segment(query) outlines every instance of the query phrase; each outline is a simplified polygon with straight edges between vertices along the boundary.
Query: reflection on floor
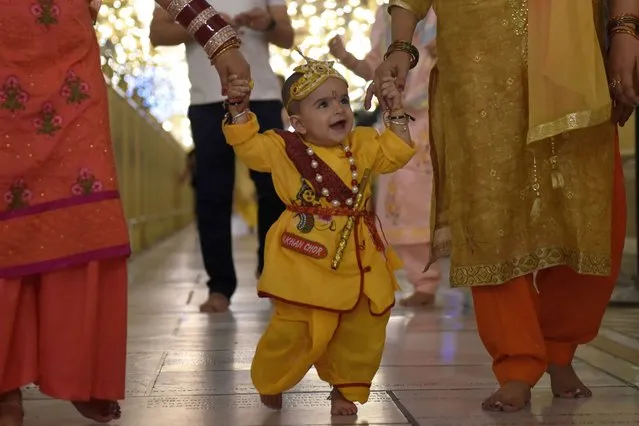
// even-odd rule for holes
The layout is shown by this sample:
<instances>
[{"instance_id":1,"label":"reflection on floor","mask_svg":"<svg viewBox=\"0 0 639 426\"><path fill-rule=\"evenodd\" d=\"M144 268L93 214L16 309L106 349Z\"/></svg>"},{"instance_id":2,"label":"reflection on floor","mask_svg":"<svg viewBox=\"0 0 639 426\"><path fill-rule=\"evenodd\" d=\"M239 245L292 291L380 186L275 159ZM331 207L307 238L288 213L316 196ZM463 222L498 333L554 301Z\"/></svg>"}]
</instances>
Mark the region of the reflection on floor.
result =
<instances>
[{"instance_id":1,"label":"reflection on floor","mask_svg":"<svg viewBox=\"0 0 639 426\"><path fill-rule=\"evenodd\" d=\"M489 360L478 338L472 316L463 306L464 295L443 289L438 309L420 312L395 309L388 330L388 343L382 366L373 388L371 402L362 407L357 418L331 418L328 413L328 387L312 372L286 397L285 410L274 413L260 406L249 376L252 352L269 315L269 302L256 299L254 288L255 245L253 236L239 238L235 246L238 272L241 284L229 314L209 316L198 313L198 304L207 294L194 230L188 230L132 261L131 269L128 390L128 398L123 405L123 418L114 424L125 426L161 426L204 425L219 426L356 424L361 425L496 426L535 425L639 425L638 363L639 358L639 311L629 310L610 311L602 335L594 343L579 350L578 370L584 381L594 387L595 397L590 400L552 400L545 377L536 390L530 410L519 414L490 414L480 411L479 402L495 388ZM87 425L68 404L46 399L35 388L27 389L27 426L74 426Z\"/></svg>"}]
</instances>

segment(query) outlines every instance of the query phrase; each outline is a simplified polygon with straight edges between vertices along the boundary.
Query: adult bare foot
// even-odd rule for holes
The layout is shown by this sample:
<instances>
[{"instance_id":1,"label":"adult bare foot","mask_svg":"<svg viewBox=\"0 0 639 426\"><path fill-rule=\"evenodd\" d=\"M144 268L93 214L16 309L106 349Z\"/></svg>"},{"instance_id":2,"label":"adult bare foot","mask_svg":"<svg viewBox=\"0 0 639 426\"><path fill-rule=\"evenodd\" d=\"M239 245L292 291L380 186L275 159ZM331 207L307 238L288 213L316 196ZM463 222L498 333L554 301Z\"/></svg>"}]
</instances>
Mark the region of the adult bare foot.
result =
<instances>
[{"instance_id":1,"label":"adult bare foot","mask_svg":"<svg viewBox=\"0 0 639 426\"><path fill-rule=\"evenodd\" d=\"M585 386L576 373L572 365L567 365L563 366L557 365L550 365L547 370L548 373L551 379L551 389L554 396L558 398L566 398L570 399L577 398L587 398L592 396L592 392L589 388Z\"/></svg>"},{"instance_id":2,"label":"adult bare foot","mask_svg":"<svg viewBox=\"0 0 639 426\"><path fill-rule=\"evenodd\" d=\"M331 415L336 416L348 416L357 414L358 410L357 406L352 402L346 399L338 389L334 388L331 392L330 396L331 404Z\"/></svg>"},{"instance_id":3,"label":"adult bare foot","mask_svg":"<svg viewBox=\"0 0 639 426\"><path fill-rule=\"evenodd\" d=\"M269 408L276 410L278 410L282 409L283 402L283 398L281 392L280 394L274 395L264 395L260 394L260 397L262 404Z\"/></svg>"},{"instance_id":4,"label":"adult bare foot","mask_svg":"<svg viewBox=\"0 0 639 426\"><path fill-rule=\"evenodd\" d=\"M0 426L23 426L23 421L24 413L22 405L22 396L19 389L0 394Z\"/></svg>"},{"instance_id":5,"label":"adult bare foot","mask_svg":"<svg viewBox=\"0 0 639 426\"><path fill-rule=\"evenodd\" d=\"M230 301L226 296L218 293L211 293L208 298L199 308L201 313L221 313L229 311Z\"/></svg>"},{"instance_id":6,"label":"adult bare foot","mask_svg":"<svg viewBox=\"0 0 639 426\"><path fill-rule=\"evenodd\" d=\"M72 402L77 411L84 417L99 423L107 423L113 420L118 420L121 416L121 410L119 405L117 402L101 400L93 400L89 401L76 401Z\"/></svg>"},{"instance_id":7,"label":"adult bare foot","mask_svg":"<svg viewBox=\"0 0 639 426\"><path fill-rule=\"evenodd\" d=\"M414 292L412 295L403 299L399 303L400 305L406 307L429 307L434 305L435 301L435 295L427 293Z\"/></svg>"},{"instance_id":8,"label":"adult bare foot","mask_svg":"<svg viewBox=\"0 0 639 426\"><path fill-rule=\"evenodd\" d=\"M516 412L521 410L529 404L531 397L531 388L528 383L517 381L512 381L506 383L492 395L482 403L482 409L489 411L493 411Z\"/></svg>"}]
</instances>

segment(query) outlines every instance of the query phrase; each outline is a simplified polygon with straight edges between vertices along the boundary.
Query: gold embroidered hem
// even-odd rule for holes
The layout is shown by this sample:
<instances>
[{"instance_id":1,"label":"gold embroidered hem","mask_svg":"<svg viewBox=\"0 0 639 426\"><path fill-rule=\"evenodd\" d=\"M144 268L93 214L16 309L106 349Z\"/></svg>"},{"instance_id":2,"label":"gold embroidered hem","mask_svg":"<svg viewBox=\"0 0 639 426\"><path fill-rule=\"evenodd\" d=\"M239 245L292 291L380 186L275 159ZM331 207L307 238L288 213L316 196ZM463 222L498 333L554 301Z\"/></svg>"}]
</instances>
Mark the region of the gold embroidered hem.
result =
<instances>
[{"instance_id":1,"label":"gold embroidered hem","mask_svg":"<svg viewBox=\"0 0 639 426\"><path fill-rule=\"evenodd\" d=\"M544 124L536 127L529 130L527 140L528 143L533 143L541 140L550 138L572 130L581 129L598 125L610 121L610 107L606 106L598 110L590 111L583 111L567 115L553 122Z\"/></svg>"},{"instance_id":2,"label":"gold embroidered hem","mask_svg":"<svg viewBox=\"0 0 639 426\"><path fill-rule=\"evenodd\" d=\"M611 272L611 257L607 256L568 250L560 247L538 249L536 252L517 257L507 263L466 266L450 266L450 284L452 288L486 285L499 285L514 279L540 270L558 266L568 266L580 274L602 276L609 276ZM434 260L445 257L450 248L450 244L445 243L440 246L433 247L434 255Z\"/></svg>"}]
</instances>

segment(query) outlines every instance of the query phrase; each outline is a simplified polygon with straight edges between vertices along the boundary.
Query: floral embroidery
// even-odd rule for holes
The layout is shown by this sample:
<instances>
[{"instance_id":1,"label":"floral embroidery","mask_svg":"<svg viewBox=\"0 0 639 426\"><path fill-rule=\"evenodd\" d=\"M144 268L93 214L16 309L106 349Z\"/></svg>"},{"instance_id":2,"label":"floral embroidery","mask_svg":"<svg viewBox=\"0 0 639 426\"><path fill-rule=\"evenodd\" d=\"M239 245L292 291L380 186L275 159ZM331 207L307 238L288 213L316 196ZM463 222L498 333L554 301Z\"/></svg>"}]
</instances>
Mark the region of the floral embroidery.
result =
<instances>
[{"instance_id":1,"label":"floral embroidery","mask_svg":"<svg viewBox=\"0 0 639 426\"><path fill-rule=\"evenodd\" d=\"M28 207L30 202L32 198L32 193L27 187L24 180L20 178L16 179L8 191L4 194L4 199L7 204L7 210L13 210L21 208Z\"/></svg>"},{"instance_id":2,"label":"floral embroidery","mask_svg":"<svg viewBox=\"0 0 639 426\"><path fill-rule=\"evenodd\" d=\"M0 109L5 109L14 113L20 110L24 110L29 97L28 93L21 88L18 78L14 76L9 76L0 90Z\"/></svg>"},{"instance_id":3,"label":"floral embroidery","mask_svg":"<svg viewBox=\"0 0 639 426\"><path fill-rule=\"evenodd\" d=\"M67 103L72 104L80 104L91 96L88 95L89 85L78 77L73 71L69 71L66 78L63 86L61 90L61 95L66 99Z\"/></svg>"},{"instance_id":4,"label":"floral embroidery","mask_svg":"<svg viewBox=\"0 0 639 426\"><path fill-rule=\"evenodd\" d=\"M37 0L37 3L32 4L30 8L31 13L37 18L36 22L45 27L48 28L53 25L58 23L58 18L60 14L60 10L58 6L54 4L54 0Z\"/></svg>"},{"instance_id":5,"label":"floral embroidery","mask_svg":"<svg viewBox=\"0 0 639 426\"><path fill-rule=\"evenodd\" d=\"M87 195L93 193L102 191L103 185L101 181L95 178L94 174L87 168L82 168L80 172L75 184L72 186L71 190L74 195Z\"/></svg>"},{"instance_id":6,"label":"floral embroidery","mask_svg":"<svg viewBox=\"0 0 639 426\"><path fill-rule=\"evenodd\" d=\"M61 116L57 115L52 103L48 102L43 105L41 110L39 118L34 119L33 123L37 130L37 134L45 134L51 136L53 135L62 128L61 126L63 121Z\"/></svg>"}]
</instances>

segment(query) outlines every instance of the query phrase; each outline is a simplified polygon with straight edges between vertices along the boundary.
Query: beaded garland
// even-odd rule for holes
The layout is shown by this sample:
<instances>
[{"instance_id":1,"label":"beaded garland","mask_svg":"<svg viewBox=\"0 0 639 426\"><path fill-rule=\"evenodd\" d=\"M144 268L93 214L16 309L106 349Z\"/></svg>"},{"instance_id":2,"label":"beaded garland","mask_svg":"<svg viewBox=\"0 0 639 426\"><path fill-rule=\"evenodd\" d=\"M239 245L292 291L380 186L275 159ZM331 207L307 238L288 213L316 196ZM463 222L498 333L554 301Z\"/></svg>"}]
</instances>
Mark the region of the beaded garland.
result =
<instances>
[{"instance_id":1,"label":"beaded garland","mask_svg":"<svg viewBox=\"0 0 639 426\"><path fill-rule=\"evenodd\" d=\"M360 191L358 180L358 171L353 155L349 146L341 145L349 163L352 178L350 187L320 158L316 156L313 148L305 144L297 133L276 129L275 131L285 142L285 148L287 155L303 178L307 180L313 187L317 195L323 197L330 203L332 208L338 208L352 209L355 202L355 197Z\"/></svg>"},{"instance_id":2,"label":"beaded garland","mask_svg":"<svg viewBox=\"0 0 639 426\"><path fill-rule=\"evenodd\" d=\"M357 179L358 173L354 158L349 146L345 145L341 145L346 156L350 166L352 180L351 181L351 192L355 195L359 192L359 188ZM321 193L333 207L337 207L341 206L342 202L349 207L353 205L353 198L349 197L344 200L340 200L336 198L333 198L328 188L322 185ZM307 147L306 152L311 159L311 167L315 170L318 168L319 164L311 147ZM319 184L323 184L324 177L318 172L316 172L315 179Z\"/></svg>"}]
</instances>

